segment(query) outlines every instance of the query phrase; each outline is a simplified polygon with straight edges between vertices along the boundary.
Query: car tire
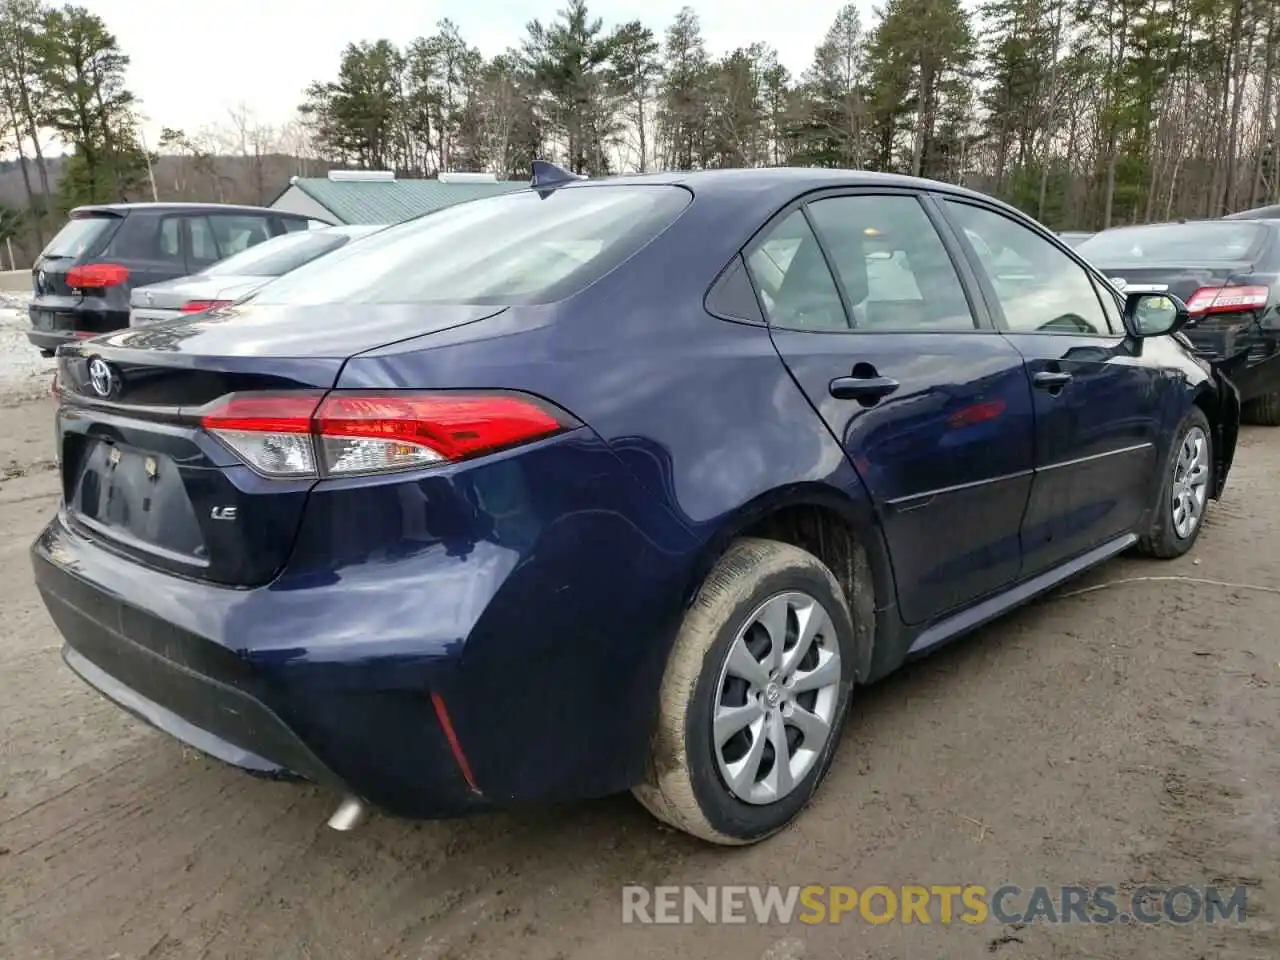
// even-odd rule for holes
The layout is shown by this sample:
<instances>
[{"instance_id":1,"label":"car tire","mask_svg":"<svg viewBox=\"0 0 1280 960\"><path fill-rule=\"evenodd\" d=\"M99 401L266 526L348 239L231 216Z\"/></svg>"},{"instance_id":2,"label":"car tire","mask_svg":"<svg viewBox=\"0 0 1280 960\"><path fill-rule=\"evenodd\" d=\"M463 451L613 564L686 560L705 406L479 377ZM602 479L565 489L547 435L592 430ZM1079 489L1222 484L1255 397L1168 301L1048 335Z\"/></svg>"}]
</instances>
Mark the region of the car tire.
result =
<instances>
[{"instance_id":1,"label":"car tire","mask_svg":"<svg viewBox=\"0 0 1280 960\"><path fill-rule=\"evenodd\" d=\"M1193 405L1181 423L1160 471L1157 502L1146 533L1139 538L1138 551L1148 556L1164 559L1172 559L1183 555L1191 548L1203 528L1210 492L1213 488L1215 467L1212 433L1207 417L1199 407ZM1187 497L1191 497L1199 510L1191 524L1184 524L1180 519L1190 507ZM1193 483L1187 479L1189 462L1198 482Z\"/></svg>"},{"instance_id":2,"label":"car tire","mask_svg":"<svg viewBox=\"0 0 1280 960\"><path fill-rule=\"evenodd\" d=\"M1280 391L1258 397L1245 404L1243 412L1243 418L1245 422L1257 425L1268 426L1280 426Z\"/></svg>"},{"instance_id":3,"label":"car tire","mask_svg":"<svg viewBox=\"0 0 1280 960\"><path fill-rule=\"evenodd\" d=\"M795 546L772 540L744 538L734 542L709 573L687 611L667 663L661 687L657 729L651 745L646 782L632 792L660 821L715 844L736 845L758 842L783 828L803 810L829 767L838 742L853 683L855 656L854 630L844 593L829 569L818 558ZM713 717L719 717L725 731L735 724L725 711L759 711L757 716L718 746ZM783 635L782 656L774 661L772 636ZM788 752L790 763L777 764L779 742ZM740 658L744 651L756 661L753 667ZM812 722L813 716L825 720L825 730ZM769 665L781 667L776 678L769 674ZM800 636L810 637L801 655ZM737 792L728 784L735 776Z\"/></svg>"}]
</instances>

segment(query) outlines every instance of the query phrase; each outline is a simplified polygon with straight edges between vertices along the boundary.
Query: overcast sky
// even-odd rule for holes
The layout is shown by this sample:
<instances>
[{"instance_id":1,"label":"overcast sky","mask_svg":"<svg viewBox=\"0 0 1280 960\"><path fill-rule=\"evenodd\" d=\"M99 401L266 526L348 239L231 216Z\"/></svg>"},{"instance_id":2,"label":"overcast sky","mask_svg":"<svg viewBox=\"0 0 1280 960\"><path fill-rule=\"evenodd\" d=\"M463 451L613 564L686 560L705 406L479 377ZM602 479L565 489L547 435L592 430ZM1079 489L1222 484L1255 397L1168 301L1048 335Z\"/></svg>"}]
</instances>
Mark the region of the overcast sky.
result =
<instances>
[{"instance_id":1,"label":"overcast sky","mask_svg":"<svg viewBox=\"0 0 1280 960\"><path fill-rule=\"evenodd\" d=\"M292 117L306 86L314 80L334 78L341 50L348 42L385 38L401 44L434 31L437 20L448 17L458 24L465 39L489 57L519 42L530 19L552 20L564 0L367 0L77 0L104 19L130 57L129 80L148 120L143 129L153 150L161 125L193 130L225 121L229 107L248 103L262 122L279 123ZM793 0L747 3L737 0L704 0L694 5L713 56L762 39L776 46L785 65L796 73L804 69L838 9L840 0ZM684 3L678 0L594 0L590 8L608 26L639 18L661 35ZM859 0L866 25L871 19L871 0Z\"/></svg>"}]
</instances>

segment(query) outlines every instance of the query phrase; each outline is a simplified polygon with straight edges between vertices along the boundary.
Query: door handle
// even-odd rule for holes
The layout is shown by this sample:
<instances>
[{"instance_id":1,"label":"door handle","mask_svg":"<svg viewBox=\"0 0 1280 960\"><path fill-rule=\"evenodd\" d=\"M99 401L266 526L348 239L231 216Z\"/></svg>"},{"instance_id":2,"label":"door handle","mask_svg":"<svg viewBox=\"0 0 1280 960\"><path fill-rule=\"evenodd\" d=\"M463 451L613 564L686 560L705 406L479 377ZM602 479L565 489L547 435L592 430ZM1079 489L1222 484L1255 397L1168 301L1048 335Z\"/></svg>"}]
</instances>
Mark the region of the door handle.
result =
<instances>
[{"instance_id":1,"label":"door handle","mask_svg":"<svg viewBox=\"0 0 1280 960\"><path fill-rule=\"evenodd\" d=\"M1034 374L1032 379L1035 387L1053 392L1061 391L1073 378L1072 374L1064 372L1048 371L1042 371Z\"/></svg>"},{"instance_id":2,"label":"door handle","mask_svg":"<svg viewBox=\"0 0 1280 960\"><path fill-rule=\"evenodd\" d=\"M829 389L831 396L838 399L853 399L870 405L897 391L900 385L897 381L887 377L877 376L864 377L854 376L837 377L830 382Z\"/></svg>"}]
</instances>

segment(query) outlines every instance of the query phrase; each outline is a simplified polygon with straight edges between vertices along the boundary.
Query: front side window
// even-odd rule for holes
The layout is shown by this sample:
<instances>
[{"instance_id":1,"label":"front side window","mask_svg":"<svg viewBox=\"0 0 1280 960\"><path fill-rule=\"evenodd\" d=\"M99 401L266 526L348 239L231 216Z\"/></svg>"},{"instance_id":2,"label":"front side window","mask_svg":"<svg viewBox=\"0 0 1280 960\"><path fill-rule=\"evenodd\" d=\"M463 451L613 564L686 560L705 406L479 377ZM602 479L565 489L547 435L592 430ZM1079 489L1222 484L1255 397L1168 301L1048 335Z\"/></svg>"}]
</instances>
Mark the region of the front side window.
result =
<instances>
[{"instance_id":1,"label":"front side window","mask_svg":"<svg viewBox=\"0 0 1280 960\"><path fill-rule=\"evenodd\" d=\"M894 332L967 331L976 327L959 277L943 243L916 197L862 195L824 199L810 204L810 212L849 301L855 330Z\"/></svg>"},{"instance_id":2,"label":"front side window","mask_svg":"<svg viewBox=\"0 0 1280 960\"><path fill-rule=\"evenodd\" d=\"M1008 331L1020 333L1034 332L1085 335L1110 335L1109 325L1088 272L1054 244L1026 227L999 213L958 201L945 200L947 211L963 232L993 288Z\"/></svg>"},{"instance_id":3,"label":"front side window","mask_svg":"<svg viewBox=\"0 0 1280 960\"><path fill-rule=\"evenodd\" d=\"M801 330L848 331L849 325L838 288L827 265L817 239L801 209L797 209L773 226L755 246L746 259L748 269L755 284L769 323L776 327Z\"/></svg>"},{"instance_id":4,"label":"front side window","mask_svg":"<svg viewBox=\"0 0 1280 960\"><path fill-rule=\"evenodd\" d=\"M263 288L255 297L256 302L279 304L375 303L445 303L502 304L543 303L561 299L593 282L667 228L689 204L692 194L678 186L585 184L542 193L530 190L466 202L382 230L294 270Z\"/></svg>"}]
</instances>

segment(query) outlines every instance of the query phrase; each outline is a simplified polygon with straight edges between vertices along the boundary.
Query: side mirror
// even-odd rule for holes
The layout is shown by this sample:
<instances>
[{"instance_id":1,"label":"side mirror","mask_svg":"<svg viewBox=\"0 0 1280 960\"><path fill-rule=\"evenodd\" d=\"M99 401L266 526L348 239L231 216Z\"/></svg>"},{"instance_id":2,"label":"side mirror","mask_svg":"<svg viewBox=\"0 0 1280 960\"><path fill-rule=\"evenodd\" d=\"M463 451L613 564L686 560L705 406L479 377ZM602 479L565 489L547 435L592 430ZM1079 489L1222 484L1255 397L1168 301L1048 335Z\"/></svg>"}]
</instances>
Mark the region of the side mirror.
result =
<instances>
[{"instance_id":1,"label":"side mirror","mask_svg":"<svg viewBox=\"0 0 1280 960\"><path fill-rule=\"evenodd\" d=\"M1189 316L1186 305L1177 297L1167 294L1132 292L1126 296L1124 320L1127 331L1132 337L1139 339L1172 334L1188 322Z\"/></svg>"}]
</instances>

